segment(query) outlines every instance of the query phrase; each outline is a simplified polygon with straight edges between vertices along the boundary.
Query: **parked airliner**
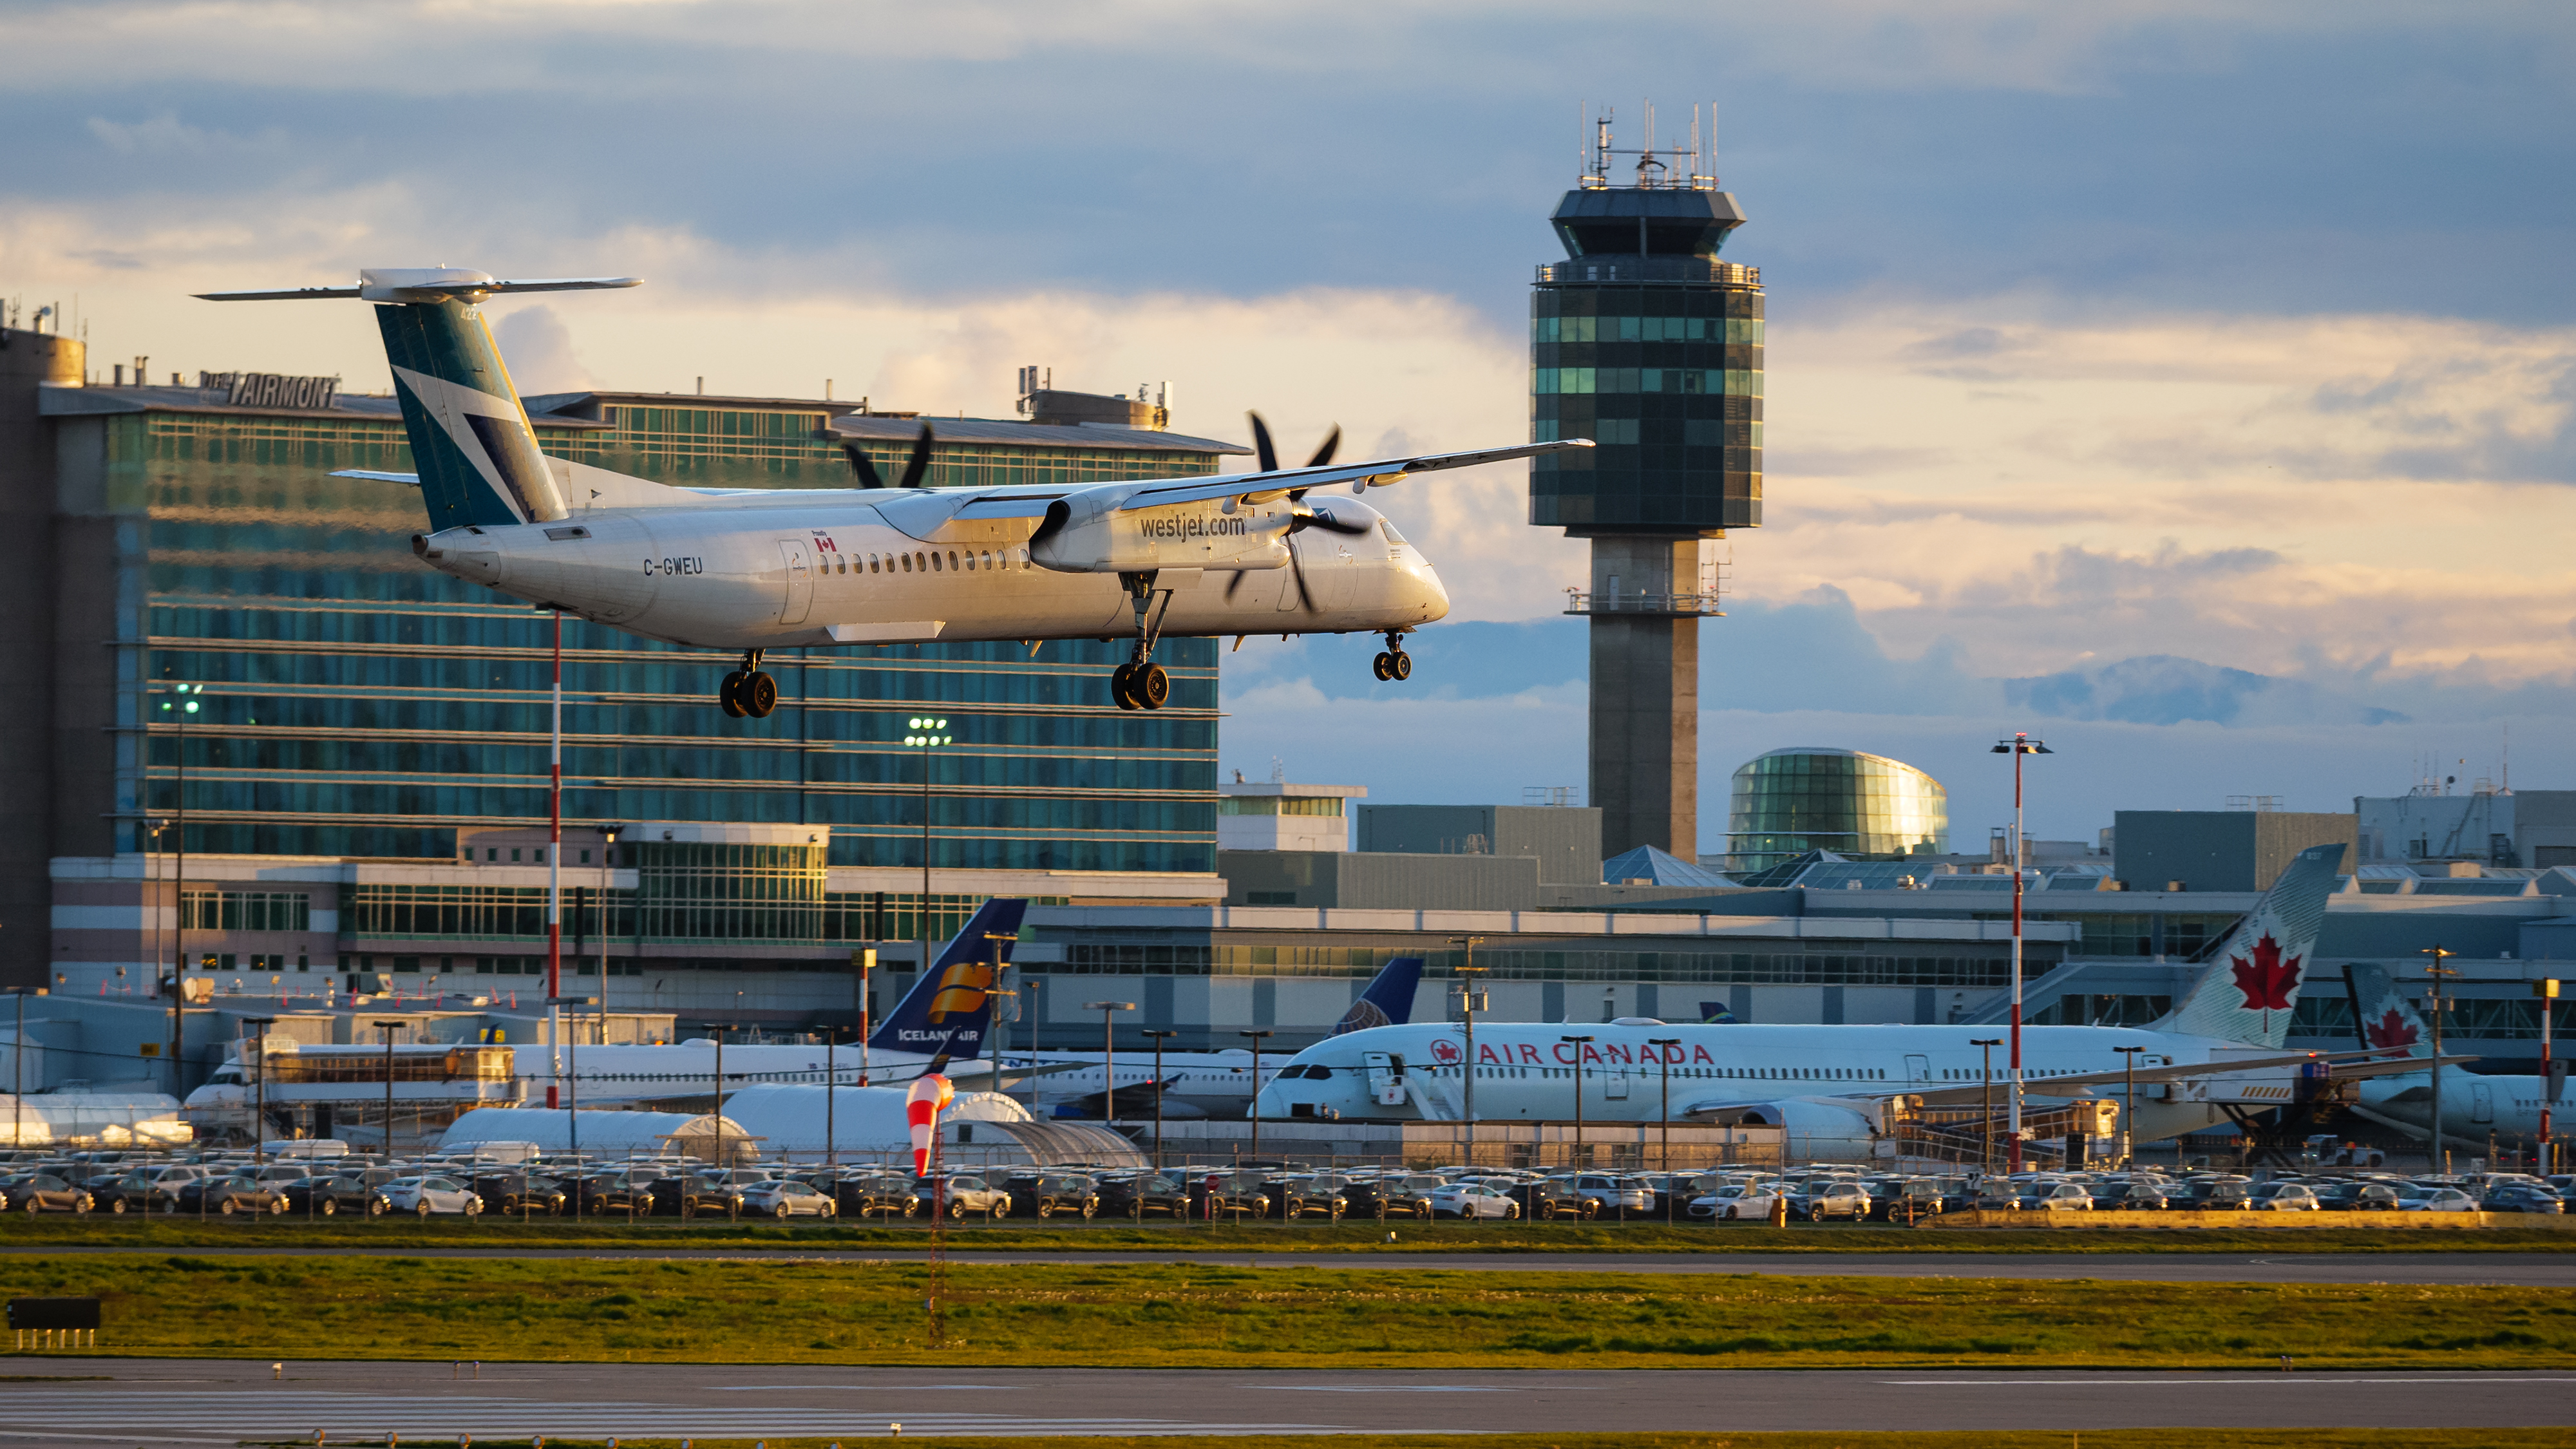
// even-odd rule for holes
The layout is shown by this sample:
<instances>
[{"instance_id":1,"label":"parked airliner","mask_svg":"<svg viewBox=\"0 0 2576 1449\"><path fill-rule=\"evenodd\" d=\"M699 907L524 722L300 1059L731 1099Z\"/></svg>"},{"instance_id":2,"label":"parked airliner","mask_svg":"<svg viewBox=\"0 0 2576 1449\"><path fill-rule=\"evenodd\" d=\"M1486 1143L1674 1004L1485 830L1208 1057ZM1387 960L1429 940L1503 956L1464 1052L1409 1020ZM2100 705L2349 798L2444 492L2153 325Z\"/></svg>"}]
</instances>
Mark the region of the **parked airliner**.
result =
<instances>
[{"instance_id":1,"label":"parked airliner","mask_svg":"<svg viewBox=\"0 0 2576 1449\"><path fill-rule=\"evenodd\" d=\"M1259 1116L1462 1120L1471 1089L1476 1120L1661 1121L1667 1086L1674 1120L1783 1126L1810 1151L1864 1153L1887 1128L1889 1104L1901 1097L1944 1106L1979 1104L1990 1055L1974 1042L2003 1034L1993 1025L1712 1025L1629 1019L1600 1024L1479 1022L1470 1064L1463 1031L1454 1023L1381 1028L1332 1038L1300 1052L1255 1100ZM2023 1030L2027 1095L2053 1100L2081 1095L2118 1098L2130 1074L2118 1048L2136 1047L2137 1140L2159 1139L2221 1122L2223 1104L2264 1109L2289 1103L2299 1067L2324 1060L2339 1075L2367 1075L2404 1066L2281 1051L2344 850L2339 844L2304 850L2217 948L2177 1009L2147 1028L2035 1026Z\"/></svg>"},{"instance_id":2,"label":"parked airliner","mask_svg":"<svg viewBox=\"0 0 2576 1449\"><path fill-rule=\"evenodd\" d=\"M743 666L724 677L717 700L730 714L764 717L776 707L777 684L761 667L765 649L969 641L1132 638L1131 658L1109 680L1122 709L1160 709L1171 687L1152 650L1166 636L1375 632L1387 641L1374 666L1380 680L1410 677L1404 635L1447 614L1449 600L1434 570L1385 517L1356 497L1309 504L1311 490L1347 486L1355 496L1424 473L1593 446L1586 438L1334 465L1335 433L1304 468L1279 468L1266 428L1254 419L1258 472L1051 487L915 487L931 457L928 429L897 487L773 490L675 488L543 454L477 305L491 295L633 287L638 278L502 281L480 272L444 268L364 270L355 286L200 295L212 301L356 298L375 303L418 473L342 472L420 487L430 523L413 550L430 567L521 599L659 641L743 651Z\"/></svg>"},{"instance_id":3,"label":"parked airliner","mask_svg":"<svg viewBox=\"0 0 2576 1449\"><path fill-rule=\"evenodd\" d=\"M2387 1059L2410 1062L2413 1069L2363 1082L2352 1110L2357 1115L2427 1140L2434 1120L2434 1070L2426 1065L2431 1053L2431 1032L2417 1005L2422 997L2399 986L2382 966L2357 962L2346 971L2362 1044ZM2473 1074L2455 1065L2440 1066L2440 1120L2444 1136L2454 1143L2482 1142L2490 1132L2509 1140L2537 1140L2544 1103L2552 1116L2552 1136L2562 1135L2568 1120L2564 1105L2565 1065L2561 1058L2553 1076Z\"/></svg>"}]
</instances>

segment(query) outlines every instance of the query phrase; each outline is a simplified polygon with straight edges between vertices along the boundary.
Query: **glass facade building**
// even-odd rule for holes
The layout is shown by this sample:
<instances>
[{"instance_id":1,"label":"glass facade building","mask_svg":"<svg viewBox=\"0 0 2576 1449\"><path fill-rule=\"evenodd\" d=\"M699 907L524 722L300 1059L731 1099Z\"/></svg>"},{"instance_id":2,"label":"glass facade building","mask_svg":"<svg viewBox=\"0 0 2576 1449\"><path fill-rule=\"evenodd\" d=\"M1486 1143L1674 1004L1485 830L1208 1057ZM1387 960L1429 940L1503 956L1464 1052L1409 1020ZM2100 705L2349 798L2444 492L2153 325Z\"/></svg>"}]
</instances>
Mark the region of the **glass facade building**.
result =
<instances>
[{"instance_id":1,"label":"glass facade building","mask_svg":"<svg viewBox=\"0 0 2576 1449\"><path fill-rule=\"evenodd\" d=\"M47 388L67 511L79 520L60 591L113 659L73 711L105 744L70 762L54 855L106 855L180 845L175 828L153 841L146 820L176 820L185 789L186 850L233 855L454 858L459 831L543 823L547 810L550 655L558 620L419 565L408 542L425 525L418 492L396 483L329 477L333 469L411 470L408 442L391 398L343 397L315 412L230 408L219 389ZM797 867L796 939L822 939L821 865L920 867L925 846L936 868L1207 872L1215 867L1217 657L1213 640L1172 639L1157 652L1174 677L1171 706L1149 714L1108 707L1101 677L1127 655L1124 641L771 650L782 699L769 718L729 718L713 700L735 654L659 644L566 616L562 628L566 832L635 819L816 826L823 843ZM817 402L593 393L528 400L542 450L676 486L848 487L850 446L897 475L920 423ZM943 419L928 483L1081 481L1210 473L1232 445L1162 433ZM660 902L647 890L645 930L664 912L733 936L731 906L687 892ZM928 754L901 748L905 718L928 708L949 718L956 746ZM201 689L192 716L165 709L179 684ZM716 872L741 884L769 875L739 861Z\"/></svg>"},{"instance_id":2,"label":"glass facade building","mask_svg":"<svg viewBox=\"0 0 2576 1449\"><path fill-rule=\"evenodd\" d=\"M1794 748L1771 751L1743 765L1733 774L1728 827L1728 870L1754 872L1818 849L1852 859L1887 859L1922 853L1948 853L1947 790L1927 773L1891 758L1851 750Z\"/></svg>"}]
</instances>

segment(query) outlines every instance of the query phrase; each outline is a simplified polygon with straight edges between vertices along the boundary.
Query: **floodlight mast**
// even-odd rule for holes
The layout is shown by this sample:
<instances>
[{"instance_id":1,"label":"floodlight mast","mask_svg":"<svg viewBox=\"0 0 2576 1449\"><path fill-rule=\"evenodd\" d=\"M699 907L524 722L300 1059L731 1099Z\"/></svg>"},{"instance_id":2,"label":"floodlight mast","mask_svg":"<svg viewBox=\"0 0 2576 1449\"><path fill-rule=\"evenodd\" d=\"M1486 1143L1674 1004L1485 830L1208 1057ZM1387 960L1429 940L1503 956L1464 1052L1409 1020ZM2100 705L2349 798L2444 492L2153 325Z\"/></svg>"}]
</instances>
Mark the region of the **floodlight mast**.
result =
<instances>
[{"instance_id":1,"label":"floodlight mast","mask_svg":"<svg viewBox=\"0 0 2576 1449\"><path fill-rule=\"evenodd\" d=\"M2022 756L2054 753L2040 741L2018 731L2011 739L1999 742L1991 752L2012 754L2014 769L2014 825L2010 844L2012 883L2011 950L2011 997L2009 1025L2007 1155L2007 1172L2019 1173L2023 1166L2022 1135L2024 1073L2022 1046L2024 966L2024 870L2026 851L2023 822L2024 801Z\"/></svg>"}]
</instances>

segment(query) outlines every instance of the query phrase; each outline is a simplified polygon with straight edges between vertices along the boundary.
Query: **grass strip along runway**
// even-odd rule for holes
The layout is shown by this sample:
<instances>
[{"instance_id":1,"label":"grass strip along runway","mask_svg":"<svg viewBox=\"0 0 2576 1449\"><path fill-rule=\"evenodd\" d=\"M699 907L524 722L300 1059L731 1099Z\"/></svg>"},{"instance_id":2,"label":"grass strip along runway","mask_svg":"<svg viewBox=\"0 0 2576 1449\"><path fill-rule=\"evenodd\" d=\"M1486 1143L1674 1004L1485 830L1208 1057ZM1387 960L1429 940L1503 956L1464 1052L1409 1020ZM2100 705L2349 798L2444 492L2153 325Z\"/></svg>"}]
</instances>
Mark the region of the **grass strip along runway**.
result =
<instances>
[{"instance_id":1,"label":"grass strip along runway","mask_svg":"<svg viewBox=\"0 0 2576 1449\"><path fill-rule=\"evenodd\" d=\"M1204 1368L1671 1367L1822 1368L1915 1366L2185 1368L2271 1366L2286 1352L2307 1368L2534 1369L2576 1366L2576 1292L2547 1288L1714 1276L1664 1281L1573 1272L1380 1274L1367 1271L1206 1265L950 1266L946 1346L929 1343L924 1308L930 1269L911 1264L305 1257L289 1261L173 1257L0 1258L0 1296L99 1296L103 1302L107 1354L305 1359L441 1359L899 1365L953 1363L960 1353L1027 1366Z\"/></svg>"},{"instance_id":2,"label":"grass strip along runway","mask_svg":"<svg viewBox=\"0 0 2576 1449\"><path fill-rule=\"evenodd\" d=\"M2576 1225L2412 1232L2316 1228L2271 1233L2259 1229L1927 1232L1884 1225L1706 1225L1449 1222L1352 1220L1342 1224L1052 1223L967 1221L947 1235L951 1253L1245 1252L1530 1253L2090 1253L2191 1252L2340 1253L2365 1252L2576 1252ZM533 1218L247 1218L199 1220L192 1215L62 1216L0 1220L0 1247L117 1246L178 1250L209 1247L311 1247L545 1249L792 1248L817 1251L926 1250L928 1225L730 1223L719 1220L650 1219L631 1225L619 1220Z\"/></svg>"}]
</instances>

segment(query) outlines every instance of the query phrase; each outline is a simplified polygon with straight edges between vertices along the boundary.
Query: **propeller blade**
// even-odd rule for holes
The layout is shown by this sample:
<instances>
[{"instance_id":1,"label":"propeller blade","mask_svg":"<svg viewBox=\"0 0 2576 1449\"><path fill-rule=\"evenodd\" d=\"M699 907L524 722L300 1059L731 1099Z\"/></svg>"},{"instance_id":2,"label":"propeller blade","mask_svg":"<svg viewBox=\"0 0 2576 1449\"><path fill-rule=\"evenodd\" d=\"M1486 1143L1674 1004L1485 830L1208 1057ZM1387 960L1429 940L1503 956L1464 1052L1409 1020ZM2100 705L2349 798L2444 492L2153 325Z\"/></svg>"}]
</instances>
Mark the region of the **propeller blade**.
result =
<instances>
[{"instance_id":1,"label":"propeller blade","mask_svg":"<svg viewBox=\"0 0 2576 1449\"><path fill-rule=\"evenodd\" d=\"M1321 467L1329 464L1335 455L1341 438L1341 430L1336 423L1308 463L1308 467Z\"/></svg>"},{"instance_id":2,"label":"propeller blade","mask_svg":"<svg viewBox=\"0 0 2576 1449\"><path fill-rule=\"evenodd\" d=\"M854 443L844 443L844 450L861 487L867 489L882 489L885 485L882 478L859 446Z\"/></svg>"},{"instance_id":3,"label":"propeller blade","mask_svg":"<svg viewBox=\"0 0 2576 1449\"><path fill-rule=\"evenodd\" d=\"M933 431L930 425L925 423L916 442L898 486L908 489L924 486L921 481L929 465L934 445Z\"/></svg>"},{"instance_id":4,"label":"propeller blade","mask_svg":"<svg viewBox=\"0 0 2576 1449\"><path fill-rule=\"evenodd\" d=\"M1230 602L1243 582L1245 570L1235 570L1232 575L1223 593L1223 597L1226 601Z\"/></svg>"},{"instance_id":5,"label":"propeller blade","mask_svg":"<svg viewBox=\"0 0 2576 1449\"><path fill-rule=\"evenodd\" d=\"M1277 454L1270 434L1262 417L1256 412L1249 412L1249 416L1257 457L1258 471L1265 473L1278 471Z\"/></svg>"},{"instance_id":6,"label":"propeller blade","mask_svg":"<svg viewBox=\"0 0 2576 1449\"><path fill-rule=\"evenodd\" d=\"M1300 552L1292 542L1289 547L1292 576L1298 592L1300 608L1310 615L1317 613L1303 576Z\"/></svg>"}]
</instances>

